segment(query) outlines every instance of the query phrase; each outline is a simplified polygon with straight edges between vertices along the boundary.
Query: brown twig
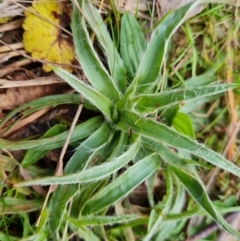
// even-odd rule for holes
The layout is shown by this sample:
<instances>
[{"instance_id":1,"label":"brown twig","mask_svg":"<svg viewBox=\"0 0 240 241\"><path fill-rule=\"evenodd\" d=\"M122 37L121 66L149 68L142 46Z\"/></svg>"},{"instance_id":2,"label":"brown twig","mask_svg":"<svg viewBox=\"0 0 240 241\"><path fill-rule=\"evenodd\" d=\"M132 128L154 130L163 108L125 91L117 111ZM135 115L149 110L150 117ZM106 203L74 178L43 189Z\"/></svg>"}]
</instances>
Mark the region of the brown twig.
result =
<instances>
[{"instance_id":1,"label":"brown twig","mask_svg":"<svg viewBox=\"0 0 240 241\"><path fill-rule=\"evenodd\" d=\"M43 85L57 84L61 83L67 83L59 78L60 77L55 76L51 76L49 77L41 77L34 79L18 81L10 81L6 79L0 79L0 89L20 87L38 86Z\"/></svg>"},{"instance_id":2,"label":"brown twig","mask_svg":"<svg viewBox=\"0 0 240 241\"><path fill-rule=\"evenodd\" d=\"M14 126L10 129L6 131L6 132L2 134L2 137L7 137L14 132L24 126L30 123L43 115L49 111L52 107L47 107L45 108L35 112L31 115L30 115L23 119L17 122L15 126Z\"/></svg>"},{"instance_id":3,"label":"brown twig","mask_svg":"<svg viewBox=\"0 0 240 241\"><path fill-rule=\"evenodd\" d=\"M22 26L24 19L23 18L13 21L10 22L1 26L0 27L0 32L4 32L20 28Z\"/></svg>"},{"instance_id":4,"label":"brown twig","mask_svg":"<svg viewBox=\"0 0 240 241\"><path fill-rule=\"evenodd\" d=\"M234 62L233 64L234 58L234 34L233 30L230 30L228 35L227 42L227 63L226 68L227 82L230 83L233 81L233 75L232 77ZM228 136L232 136L232 134L237 124L237 115L235 103L233 90L229 90L227 93L228 106L231 119L230 122L228 132ZM228 146L227 154L227 158L230 160L232 160L235 144L235 139L232 139Z\"/></svg>"},{"instance_id":5,"label":"brown twig","mask_svg":"<svg viewBox=\"0 0 240 241\"><path fill-rule=\"evenodd\" d=\"M56 168L54 176L61 176L63 173L63 158L66 152L68 145L70 141L71 136L73 132L78 119L81 113L83 106L83 104L80 104L78 108L72 123L68 134L61 152L59 159L59 161ZM36 226L38 226L41 218L42 213L45 208L50 195L56 188L58 186L54 185L51 185L46 196L45 200L43 205L38 219L36 223Z\"/></svg>"}]
</instances>

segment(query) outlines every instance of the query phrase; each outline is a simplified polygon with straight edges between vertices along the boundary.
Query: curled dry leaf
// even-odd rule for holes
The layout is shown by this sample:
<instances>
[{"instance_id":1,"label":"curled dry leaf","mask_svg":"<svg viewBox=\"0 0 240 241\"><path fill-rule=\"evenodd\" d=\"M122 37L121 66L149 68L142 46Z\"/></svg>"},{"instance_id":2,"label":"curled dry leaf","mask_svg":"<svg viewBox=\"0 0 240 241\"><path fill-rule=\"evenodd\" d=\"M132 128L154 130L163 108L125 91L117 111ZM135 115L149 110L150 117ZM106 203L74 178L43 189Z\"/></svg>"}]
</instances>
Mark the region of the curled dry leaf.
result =
<instances>
[{"instance_id":1,"label":"curled dry leaf","mask_svg":"<svg viewBox=\"0 0 240 241\"><path fill-rule=\"evenodd\" d=\"M70 38L62 33L62 29L68 25L69 25L70 21L69 13L70 9L66 2L62 1L52 0L34 0L31 7L30 7L25 11L26 17L24 22L23 27L25 31L23 37L23 43L26 50L31 53L33 58L51 63L67 65L71 65L74 60L74 50ZM48 72L51 71L51 67L47 64L43 63L43 69ZM71 72L71 67L62 67Z\"/></svg>"},{"instance_id":2,"label":"curled dry leaf","mask_svg":"<svg viewBox=\"0 0 240 241\"><path fill-rule=\"evenodd\" d=\"M0 111L1 113L4 110L12 110L21 105L35 99L39 98L43 96L54 94L62 93L63 91L59 85L48 85L46 86L40 86L30 87L18 88L0 89ZM0 112L0 118L1 114L3 116Z\"/></svg>"}]
</instances>

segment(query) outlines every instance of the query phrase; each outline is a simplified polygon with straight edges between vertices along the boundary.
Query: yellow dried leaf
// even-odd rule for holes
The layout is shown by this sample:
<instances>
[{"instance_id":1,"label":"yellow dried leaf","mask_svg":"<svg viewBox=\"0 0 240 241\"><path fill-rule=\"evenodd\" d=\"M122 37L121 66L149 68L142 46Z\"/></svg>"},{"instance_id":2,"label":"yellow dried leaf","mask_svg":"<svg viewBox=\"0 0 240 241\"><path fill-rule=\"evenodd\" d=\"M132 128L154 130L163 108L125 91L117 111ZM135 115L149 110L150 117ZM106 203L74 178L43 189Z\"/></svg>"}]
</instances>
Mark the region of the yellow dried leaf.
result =
<instances>
[{"instance_id":1,"label":"yellow dried leaf","mask_svg":"<svg viewBox=\"0 0 240 241\"><path fill-rule=\"evenodd\" d=\"M26 18L24 22L23 27L25 31L23 37L23 43L26 50L31 53L33 58L53 63L60 64L72 64L74 59L74 50L70 39L68 36L64 36L60 27L64 27L68 25L70 20L68 16L68 9L66 6L66 2L55 0L34 0L31 7L28 8L25 12ZM51 67L47 64L43 63L43 69L47 72L51 71ZM71 68L67 67L62 67L71 72Z\"/></svg>"}]
</instances>

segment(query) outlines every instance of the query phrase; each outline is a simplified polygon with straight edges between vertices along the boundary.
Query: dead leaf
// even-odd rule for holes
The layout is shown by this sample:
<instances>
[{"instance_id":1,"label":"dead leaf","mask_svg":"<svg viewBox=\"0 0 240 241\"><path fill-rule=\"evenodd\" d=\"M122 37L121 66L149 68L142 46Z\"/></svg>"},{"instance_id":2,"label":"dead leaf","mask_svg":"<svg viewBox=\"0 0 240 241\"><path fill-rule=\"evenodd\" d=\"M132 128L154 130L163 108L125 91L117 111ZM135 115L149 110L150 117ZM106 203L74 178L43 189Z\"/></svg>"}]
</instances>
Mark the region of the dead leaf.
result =
<instances>
[{"instance_id":1,"label":"dead leaf","mask_svg":"<svg viewBox=\"0 0 240 241\"><path fill-rule=\"evenodd\" d=\"M12 110L21 105L35 99L45 96L60 93L62 92L61 88L59 85L55 85L39 86L41 85L33 87L15 88L4 89L0 89L0 112Z\"/></svg>"},{"instance_id":2,"label":"dead leaf","mask_svg":"<svg viewBox=\"0 0 240 241\"><path fill-rule=\"evenodd\" d=\"M161 10L161 14L162 16L164 15L171 10L177 9L191 2L195 2L199 0L157 0L160 6ZM188 19L196 15L202 11L206 5L202 4L195 7L189 13L186 18L187 19Z\"/></svg>"},{"instance_id":3,"label":"dead leaf","mask_svg":"<svg viewBox=\"0 0 240 241\"><path fill-rule=\"evenodd\" d=\"M24 180L31 180L32 178L24 168L20 165L19 164L19 169L20 173ZM47 191L40 186L38 185L34 185L32 186L31 186L35 191L41 195L46 195L47 193Z\"/></svg>"},{"instance_id":4,"label":"dead leaf","mask_svg":"<svg viewBox=\"0 0 240 241\"><path fill-rule=\"evenodd\" d=\"M34 0L31 7L30 7L25 11L26 17L24 22L23 27L25 31L23 37L23 43L26 50L31 53L33 58L45 61L52 63L70 65L73 63L75 54L74 55L74 50L69 36L62 33L62 29L66 27L70 22L69 12L69 8L65 1L49 0ZM43 63L43 69L47 72L51 71L50 65ZM62 67L71 72L73 70L69 67Z\"/></svg>"}]
</instances>

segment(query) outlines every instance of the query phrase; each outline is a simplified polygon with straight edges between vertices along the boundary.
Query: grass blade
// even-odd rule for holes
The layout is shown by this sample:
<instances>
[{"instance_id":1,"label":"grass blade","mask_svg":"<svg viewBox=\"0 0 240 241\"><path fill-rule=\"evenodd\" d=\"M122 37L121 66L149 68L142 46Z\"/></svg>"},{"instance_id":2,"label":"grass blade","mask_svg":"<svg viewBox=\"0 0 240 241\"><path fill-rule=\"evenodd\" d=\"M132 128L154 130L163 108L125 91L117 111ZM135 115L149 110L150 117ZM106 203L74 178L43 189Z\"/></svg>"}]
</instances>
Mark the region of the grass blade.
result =
<instances>
[{"instance_id":1,"label":"grass blade","mask_svg":"<svg viewBox=\"0 0 240 241\"><path fill-rule=\"evenodd\" d=\"M138 70L139 66L145 52L147 46L146 41L141 30L139 25L136 19L128 13L126 12L123 16L121 22L120 48L122 59L123 57L125 67L127 70L128 75L130 79L133 79L137 70Z\"/></svg>"},{"instance_id":2,"label":"grass blade","mask_svg":"<svg viewBox=\"0 0 240 241\"><path fill-rule=\"evenodd\" d=\"M43 178L17 183L16 186L21 187L21 186L38 185L46 185L55 184L62 185L67 184L82 183L93 182L104 179L105 178L113 173L117 171L133 159L137 152L139 147L139 143L135 143L129 147L129 149L120 156L115 158L115 160L111 160L111 162L106 163L89 168L90 169L83 170L77 173L63 176L59 176Z\"/></svg>"},{"instance_id":3,"label":"grass blade","mask_svg":"<svg viewBox=\"0 0 240 241\"><path fill-rule=\"evenodd\" d=\"M63 218L63 214L69 200L76 195L79 191L79 185L67 185L63 186L59 186L53 194L51 198L49 209L50 214L50 218L49 223L50 229L53 235L57 235L59 229ZM107 127L107 125L103 125L98 129L83 142L80 145L79 149L83 151L77 160L77 163L75 160L71 160L67 165L64 170L65 173L69 174L74 172L82 168L84 164L92 154L93 150L105 144L109 141L110 130Z\"/></svg>"},{"instance_id":4,"label":"grass blade","mask_svg":"<svg viewBox=\"0 0 240 241\"><path fill-rule=\"evenodd\" d=\"M6 232L1 232L0 230L0 240L5 241L10 241L8 240L15 241L19 241L19 237L15 237L5 233Z\"/></svg>"},{"instance_id":5,"label":"grass blade","mask_svg":"<svg viewBox=\"0 0 240 241\"><path fill-rule=\"evenodd\" d=\"M91 86L87 85L82 81L68 72L60 68L54 67L53 68L54 72L63 79L91 103L95 106L110 120L111 120L113 107L112 106L112 101L111 101L104 95L97 91L93 88Z\"/></svg>"},{"instance_id":6,"label":"grass blade","mask_svg":"<svg viewBox=\"0 0 240 241\"><path fill-rule=\"evenodd\" d=\"M103 146L107 144L111 139L113 135L113 133L107 124L104 124L87 138L86 140L82 142L76 150L72 157L70 159L65 168L65 173L70 174L83 169L85 167L89 157L96 151L97 151Z\"/></svg>"},{"instance_id":7,"label":"grass blade","mask_svg":"<svg viewBox=\"0 0 240 241\"><path fill-rule=\"evenodd\" d=\"M163 211L162 209L159 214L153 209L151 214L150 219L151 221L151 215L153 220L156 216L157 217L153 224L151 225L149 230L146 236L143 240L146 241L151 241L153 236L157 231L164 218L169 212L171 208L172 203L174 194L174 190L173 185L172 178L170 175L170 173L168 169L165 174L166 188L167 193L165 198L166 202L165 200Z\"/></svg>"},{"instance_id":8,"label":"grass blade","mask_svg":"<svg viewBox=\"0 0 240 241\"><path fill-rule=\"evenodd\" d=\"M17 120L21 119L34 112L45 107L47 107L70 103L71 104L80 104L81 96L78 94L60 94L62 95L58 95L43 97L36 100L31 101L19 107L12 111L3 118L0 122L0 127L2 127L8 120L17 115L21 112L21 114L19 118L17 118ZM89 101L86 106L84 102L84 106L87 108L90 107L90 109L93 109L93 105L91 108Z\"/></svg>"},{"instance_id":9,"label":"grass blade","mask_svg":"<svg viewBox=\"0 0 240 241\"><path fill-rule=\"evenodd\" d=\"M50 150L40 150L37 148L31 148L33 149L29 149L24 156L24 157L21 163L22 167L25 168L28 166L33 164L45 156L49 151ZM66 126L59 124L50 128L40 139L50 137L55 136L61 133L66 130Z\"/></svg>"},{"instance_id":10,"label":"grass blade","mask_svg":"<svg viewBox=\"0 0 240 241\"><path fill-rule=\"evenodd\" d=\"M81 186L81 193L79 196L79 198L74 199L74 200L71 211L71 217L80 217L81 215L82 210L84 207L86 203L94 194L98 190L99 190L108 183L109 179L105 179L105 180L95 182L87 183Z\"/></svg>"},{"instance_id":11,"label":"grass blade","mask_svg":"<svg viewBox=\"0 0 240 241\"><path fill-rule=\"evenodd\" d=\"M84 185L81 190L81 195L79 199L75 201L77 202L77 206L76 204L78 211L74 213L80 213L85 204L96 190L104 181L100 182L95 182ZM128 144L128 134L125 132L121 132L118 138L117 139L115 138L117 143L116 143L115 147L106 158L107 158L106 162L109 162L115 158L121 156L126 148L126 147ZM109 150L108 146L106 146L107 150ZM107 152L109 151L104 151ZM73 205L74 207L74 202Z\"/></svg>"},{"instance_id":12,"label":"grass blade","mask_svg":"<svg viewBox=\"0 0 240 241\"><path fill-rule=\"evenodd\" d=\"M158 229L158 232L156 233L152 239L154 241L161 241L169 239L172 234L175 233L176 233L176 229L181 223L186 222L186 220L176 221L177 220L166 221L166 218L168 215L165 217L164 223L163 221ZM175 182L174 183L176 186L174 190L176 194L174 198L174 204L172 208L171 209L170 213L181 213L184 208L186 204L186 193L181 183Z\"/></svg>"},{"instance_id":13,"label":"grass blade","mask_svg":"<svg viewBox=\"0 0 240 241\"><path fill-rule=\"evenodd\" d=\"M41 148L41 150L49 150L60 147L62 146L66 139L69 131L65 131L65 132L56 136L35 140L19 141L13 142L15 141L9 141L1 139L0 140L0 147L3 148L10 150L17 150L28 149L36 147ZM87 137L92 134L93 131L97 130L102 123L103 119L102 115L97 117L94 117L83 123L75 127L74 131L71 137L70 143L80 140Z\"/></svg>"},{"instance_id":14,"label":"grass blade","mask_svg":"<svg viewBox=\"0 0 240 241\"><path fill-rule=\"evenodd\" d=\"M94 225L110 225L110 226L118 224L128 223L138 219L138 216L133 214L132 215L116 216L99 216L91 215L79 217L78 219L68 217L67 220L72 224L77 227L87 226Z\"/></svg>"},{"instance_id":15,"label":"grass blade","mask_svg":"<svg viewBox=\"0 0 240 241\"><path fill-rule=\"evenodd\" d=\"M99 42L101 45L105 53L105 57L107 58L112 78L115 83L122 92L124 92L126 88L127 82L126 75L126 71L122 60L118 52L114 42L113 42L111 38L108 30L105 23L101 17L98 10L89 2L83 2L82 6L84 14L84 16L90 25L99 40Z\"/></svg>"},{"instance_id":16,"label":"grass blade","mask_svg":"<svg viewBox=\"0 0 240 241\"><path fill-rule=\"evenodd\" d=\"M108 160L110 160L121 155L124 151L125 150L128 143L128 139L129 139L128 133L127 133L123 131L121 131L119 139L115 148L109 157Z\"/></svg>"},{"instance_id":17,"label":"grass blade","mask_svg":"<svg viewBox=\"0 0 240 241\"><path fill-rule=\"evenodd\" d=\"M178 177L178 178L187 190L188 192L194 199L207 213L209 215L219 224L221 225L221 227L231 234L239 239L240 239L240 233L233 229L224 219L217 211L214 207L206 192L204 187L200 180L198 180L194 177L183 171L177 168L172 168L173 173Z\"/></svg>"},{"instance_id":18,"label":"grass blade","mask_svg":"<svg viewBox=\"0 0 240 241\"><path fill-rule=\"evenodd\" d=\"M86 227L83 227L79 228L77 232L79 237L83 238L83 240L90 241L101 241L101 240L98 235L94 233L91 229L92 228Z\"/></svg>"},{"instance_id":19,"label":"grass blade","mask_svg":"<svg viewBox=\"0 0 240 241\"><path fill-rule=\"evenodd\" d=\"M168 43L172 35L183 22L186 15L191 8L192 4L190 3L166 15L161 20L153 33L152 37L141 62L133 82L130 86L128 91L132 93L132 89L136 89L137 93L143 93L149 92L149 88L152 89L154 84L158 79L159 74L162 67L163 59L166 55Z\"/></svg>"},{"instance_id":20,"label":"grass blade","mask_svg":"<svg viewBox=\"0 0 240 241\"><path fill-rule=\"evenodd\" d=\"M137 97L133 98L133 103L137 102L136 106L136 110L141 113L152 113L163 108L168 108L186 101L200 98L209 97L219 94L240 86L239 84L213 84L215 85L211 85L198 87L191 89L180 89L165 91L161 93L157 94L152 94L138 95Z\"/></svg>"},{"instance_id":21,"label":"grass blade","mask_svg":"<svg viewBox=\"0 0 240 241\"><path fill-rule=\"evenodd\" d=\"M15 214L23 212L30 212L38 210L40 210L42 205L42 202L38 200L27 200L18 198L6 197L1 197L0 200L0 215L2 216L6 214Z\"/></svg>"},{"instance_id":22,"label":"grass blade","mask_svg":"<svg viewBox=\"0 0 240 241\"><path fill-rule=\"evenodd\" d=\"M87 202L82 212L83 215L88 215L86 214L94 213L103 209L112 204L118 200L124 197L132 190L142 182L149 176L159 168L160 160L156 154L152 154L152 155L145 158L140 161L131 167L114 181L100 191Z\"/></svg>"},{"instance_id":23,"label":"grass blade","mask_svg":"<svg viewBox=\"0 0 240 241\"><path fill-rule=\"evenodd\" d=\"M113 101L118 99L120 95L117 87L105 68L102 63L99 59L97 54L94 49L88 33L84 18L84 12L82 15L79 11L78 7L74 2L73 6L72 19L72 29L75 49L76 51L77 57L80 62L84 72L88 79L88 80L92 85L95 90L101 93L106 96ZM83 1L79 0L80 6Z\"/></svg>"},{"instance_id":24,"label":"grass blade","mask_svg":"<svg viewBox=\"0 0 240 241\"><path fill-rule=\"evenodd\" d=\"M166 163L170 165L178 168L182 168L184 169L186 165L186 162L180 158L166 147L161 143L150 140L146 138L143 138L143 142L153 151L157 153Z\"/></svg>"},{"instance_id":25,"label":"grass blade","mask_svg":"<svg viewBox=\"0 0 240 241\"><path fill-rule=\"evenodd\" d=\"M167 126L163 124L144 117L139 116L129 111L125 110L126 111L122 111L120 121L115 125L119 128L128 132L130 127L133 133L135 133L159 143L163 142L177 148L180 148L203 159L212 164L237 176L240 176L240 168L235 165L231 162L225 159L224 157L200 143L196 140L177 132Z\"/></svg>"}]
</instances>

